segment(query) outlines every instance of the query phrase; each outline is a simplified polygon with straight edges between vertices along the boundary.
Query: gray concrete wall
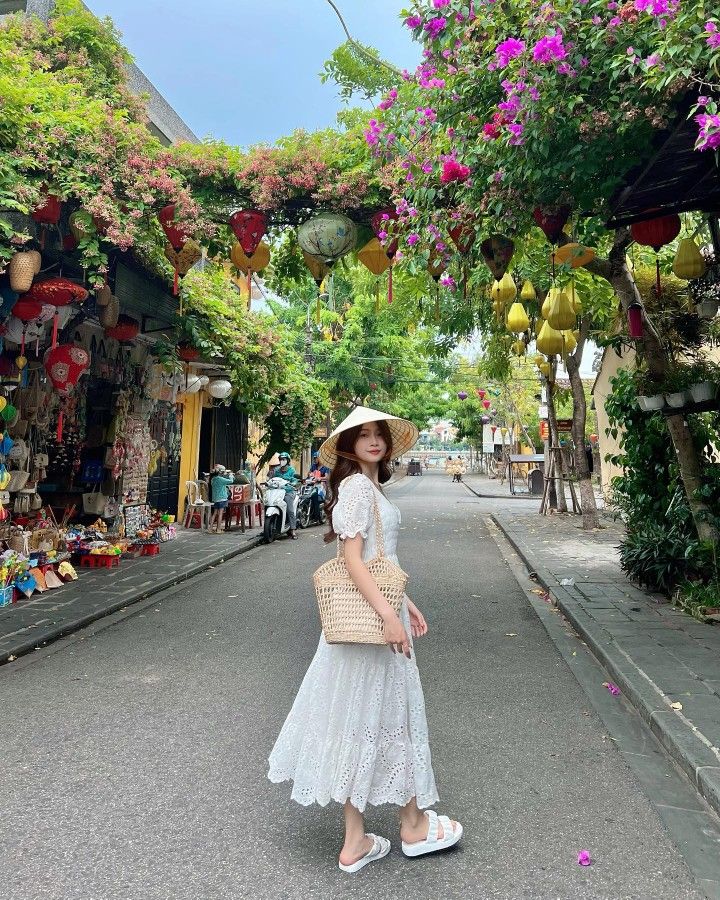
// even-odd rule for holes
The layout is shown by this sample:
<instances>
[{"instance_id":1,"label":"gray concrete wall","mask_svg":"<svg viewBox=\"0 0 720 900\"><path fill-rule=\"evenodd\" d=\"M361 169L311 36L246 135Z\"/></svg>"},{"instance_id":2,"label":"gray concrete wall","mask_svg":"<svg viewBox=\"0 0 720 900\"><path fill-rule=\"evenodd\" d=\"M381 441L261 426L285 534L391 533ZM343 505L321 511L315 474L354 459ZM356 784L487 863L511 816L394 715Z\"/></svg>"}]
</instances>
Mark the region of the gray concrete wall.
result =
<instances>
[{"instance_id":1,"label":"gray concrete wall","mask_svg":"<svg viewBox=\"0 0 720 900\"><path fill-rule=\"evenodd\" d=\"M136 93L146 95L147 99L147 109L152 132L166 145L178 142L198 142L198 138L138 67L132 64L127 68L130 88ZM47 21L54 4L54 0L0 0L0 16L21 10Z\"/></svg>"}]
</instances>

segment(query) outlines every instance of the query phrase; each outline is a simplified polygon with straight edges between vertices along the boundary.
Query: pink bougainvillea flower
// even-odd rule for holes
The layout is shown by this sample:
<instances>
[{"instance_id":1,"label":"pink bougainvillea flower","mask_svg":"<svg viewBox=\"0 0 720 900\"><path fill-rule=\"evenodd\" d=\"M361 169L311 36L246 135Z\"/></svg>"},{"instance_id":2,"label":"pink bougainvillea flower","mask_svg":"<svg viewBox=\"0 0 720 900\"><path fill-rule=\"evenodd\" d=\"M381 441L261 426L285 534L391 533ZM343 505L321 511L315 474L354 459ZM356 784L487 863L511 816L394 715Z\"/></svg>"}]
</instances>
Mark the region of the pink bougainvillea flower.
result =
<instances>
[{"instance_id":1,"label":"pink bougainvillea flower","mask_svg":"<svg viewBox=\"0 0 720 900\"><path fill-rule=\"evenodd\" d=\"M567 56L567 52L564 46L562 33L559 31L554 34L545 36L536 43L533 48L533 58L535 62L544 63L549 63L562 60Z\"/></svg>"},{"instance_id":2,"label":"pink bougainvillea flower","mask_svg":"<svg viewBox=\"0 0 720 900\"><path fill-rule=\"evenodd\" d=\"M407 238L407 243L409 246L413 246L420 240L419 235L415 233L410 233Z\"/></svg>"},{"instance_id":3,"label":"pink bougainvillea flower","mask_svg":"<svg viewBox=\"0 0 720 900\"><path fill-rule=\"evenodd\" d=\"M452 275L446 273L441 276L440 280L440 284L445 287L451 289L455 289L456 285L456 282Z\"/></svg>"},{"instance_id":4,"label":"pink bougainvillea flower","mask_svg":"<svg viewBox=\"0 0 720 900\"><path fill-rule=\"evenodd\" d=\"M581 850L578 854L578 864L585 867L590 866L592 862L589 850Z\"/></svg>"},{"instance_id":5,"label":"pink bougainvillea flower","mask_svg":"<svg viewBox=\"0 0 720 900\"><path fill-rule=\"evenodd\" d=\"M620 694L620 690L614 683L610 682L604 682L603 684L614 697Z\"/></svg>"},{"instance_id":6,"label":"pink bougainvillea flower","mask_svg":"<svg viewBox=\"0 0 720 900\"><path fill-rule=\"evenodd\" d=\"M404 21L404 23L408 28L415 29L419 27L423 24L422 18L418 15L413 15L408 17Z\"/></svg>"},{"instance_id":7,"label":"pink bougainvillea flower","mask_svg":"<svg viewBox=\"0 0 720 900\"><path fill-rule=\"evenodd\" d=\"M432 4L435 9L440 9L450 4L450 0L432 0Z\"/></svg>"},{"instance_id":8,"label":"pink bougainvillea flower","mask_svg":"<svg viewBox=\"0 0 720 900\"><path fill-rule=\"evenodd\" d=\"M430 20L424 25L424 29L428 34L431 40L435 40L445 30L447 23L447 18L440 16Z\"/></svg>"},{"instance_id":9,"label":"pink bougainvillea flower","mask_svg":"<svg viewBox=\"0 0 720 900\"><path fill-rule=\"evenodd\" d=\"M524 51L526 46L524 42L518 39L511 37L497 45L495 49L495 60L497 68L503 68L507 66L511 60L521 55Z\"/></svg>"},{"instance_id":10,"label":"pink bougainvillea flower","mask_svg":"<svg viewBox=\"0 0 720 900\"><path fill-rule=\"evenodd\" d=\"M715 150L720 148L720 114L713 114L703 113L695 116L695 121L698 123L699 129L698 139L696 145L696 149L701 151L710 150Z\"/></svg>"},{"instance_id":11,"label":"pink bougainvillea flower","mask_svg":"<svg viewBox=\"0 0 720 900\"><path fill-rule=\"evenodd\" d=\"M706 39L707 45L714 49L720 48L720 32L717 25L711 21L705 23L705 33L709 35Z\"/></svg>"},{"instance_id":12,"label":"pink bougainvillea flower","mask_svg":"<svg viewBox=\"0 0 720 900\"><path fill-rule=\"evenodd\" d=\"M388 93L385 99L379 103L379 109L387 110L391 108L394 104L397 99L398 95L398 89L392 88Z\"/></svg>"},{"instance_id":13,"label":"pink bougainvillea flower","mask_svg":"<svg viewBox=\"0 0 720 900\"><path fill-rule=\"evenodd\" d=\"M446 184L456 181L461 182L465 181L470 176L471 172L469 167L459 163L457 160L451 158L444 160L441 178L441 183Z\"/></svg>"}]
</instances>

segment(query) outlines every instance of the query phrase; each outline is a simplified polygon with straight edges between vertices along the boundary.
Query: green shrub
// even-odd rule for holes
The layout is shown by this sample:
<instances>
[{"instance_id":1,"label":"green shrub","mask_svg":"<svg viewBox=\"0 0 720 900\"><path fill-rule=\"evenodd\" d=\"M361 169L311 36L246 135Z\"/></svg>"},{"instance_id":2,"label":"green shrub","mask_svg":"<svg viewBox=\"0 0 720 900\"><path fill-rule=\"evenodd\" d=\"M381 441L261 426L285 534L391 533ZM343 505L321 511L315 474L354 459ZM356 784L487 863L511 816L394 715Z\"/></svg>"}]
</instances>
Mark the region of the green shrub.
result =
<instances>
[{"instance_id":1,"label":"green shrub","mask_svg":"<svg viewBox=\"0 0 720 900\"><path fill-rule=\"evenodd\" d=\"M628 532L626 537L619 547L621 566L628 577L651 590L662 592L669 596L678 583L701 576L707 571L710 564L707 552L697 539L689 538L686 530L679 525L665 522L647 522Z\"/></svg>"}]
</instances>

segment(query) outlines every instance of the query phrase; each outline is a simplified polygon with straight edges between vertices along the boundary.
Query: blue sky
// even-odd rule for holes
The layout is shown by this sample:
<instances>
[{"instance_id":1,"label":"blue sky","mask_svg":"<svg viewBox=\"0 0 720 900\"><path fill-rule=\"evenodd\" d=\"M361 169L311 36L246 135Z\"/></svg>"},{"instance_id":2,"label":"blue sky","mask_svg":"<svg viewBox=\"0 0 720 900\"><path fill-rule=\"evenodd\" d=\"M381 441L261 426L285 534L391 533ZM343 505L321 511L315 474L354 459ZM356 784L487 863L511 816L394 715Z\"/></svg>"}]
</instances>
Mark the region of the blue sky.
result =
<instances>
[{"instance_id":1,"label":"blue sky","mask_svg":"<svg viewBox=\"0 0 720 900\"><path fill-rule=\"evenodd\" d=\"M202 3L179 0L84 0L95 14L112 16L136 62L197 135L211 135L242 146L261 141L271 142L298 127L312 130L334 124L336 112L342 107L334 84L321 85L318 75L325 60L345 38L339 21L326 0L206 0ZM419 57L419 47L412 43L398 16L403 0L335 0L353 36L374 47L400 68L414 69Z\"/></svg>"}]
</instances>

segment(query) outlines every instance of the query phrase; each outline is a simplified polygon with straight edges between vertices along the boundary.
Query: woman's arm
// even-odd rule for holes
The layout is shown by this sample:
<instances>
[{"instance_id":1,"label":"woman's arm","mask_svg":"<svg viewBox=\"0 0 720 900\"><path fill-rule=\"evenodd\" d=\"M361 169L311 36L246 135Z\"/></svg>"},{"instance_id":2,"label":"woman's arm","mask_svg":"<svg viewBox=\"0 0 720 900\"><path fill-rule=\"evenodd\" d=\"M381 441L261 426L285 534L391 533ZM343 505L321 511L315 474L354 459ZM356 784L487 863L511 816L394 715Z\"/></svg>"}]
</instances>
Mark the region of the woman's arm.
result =
<instances>
[{"instance_id":1,"label":"woman's arm","mask_svg":"<svg viewBox=\"0 0 720 900\"><path fill-rule=\"evenodd\" d=\"M364 542L362 535L358 534L353 537L344 540L344 549L345 561L348 573L362 595L380 617L384 623L385 640L394 652L402 652L406 657L410 658L409 640L398 615L392 608L382 593L362 559L362 554Z\"/></svg>"}]
</instances>

